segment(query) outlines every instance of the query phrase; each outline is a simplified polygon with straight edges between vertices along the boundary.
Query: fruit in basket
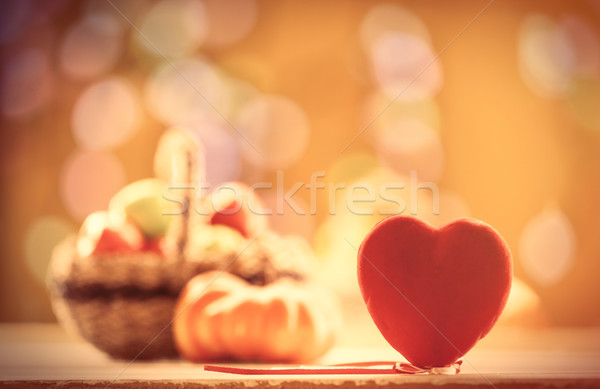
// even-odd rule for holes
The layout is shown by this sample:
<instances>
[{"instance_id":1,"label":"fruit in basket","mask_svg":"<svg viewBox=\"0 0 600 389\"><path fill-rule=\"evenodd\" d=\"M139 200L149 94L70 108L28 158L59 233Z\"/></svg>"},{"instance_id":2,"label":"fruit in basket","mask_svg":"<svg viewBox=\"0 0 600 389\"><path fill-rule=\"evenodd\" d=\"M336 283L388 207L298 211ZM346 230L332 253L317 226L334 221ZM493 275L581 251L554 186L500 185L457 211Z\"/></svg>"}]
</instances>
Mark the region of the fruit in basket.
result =
<instances>
[{"instance_id":1,"label":"fruit in basket","mask_svg":"<svg viewBox=\"0 0 600 389\"><path fill-rule=\"evenodd\" d=\"M150 178L136 181L122 188L111 200L109 204L109 212L116 217L123 215L136 224L138 227L147 238L151 239L165 235L168 229L171 216L177 212L177 203L170 201L164 197L165 190L168 189L166 183L158 179Z\"/></svg>"},{"instance_id":2,"label":"fruit in basket","mask_svg":"<svg viewBox=\"0 0 600 389\"><path fill-rule=\"evenodd\" d=\"M108 212L102 211L97 211L87 216L80 229L77 241L77 252L82 257L86 257L97 254L114 253L125 253L138 251L142 249L145 243L143 236L136 226L127 220L118 218L111 218Z\"/></svg>"},{"instance_id":3,"label":"fruit in basket","mask_svg":"<svg viewBox=\"0 0 600 389\"><path fill-rule=\"evenodd\" d=\"M332 345L334 338L334 311L327 301L327 296L312 289L311 285L284 277L266 286L255 286L232 274L217 272L209 272L197 276L190 280L180 295L175 308L173 331L176 346L180 354L187 359L194 362L202 362L229 359L252 360L266 362L300 362L309 361L321 355Z\"/></svg>"},{"instance_id":4,"label":"fruit in basket","mask_svg":"<svg viewBox=\"0 0 600 389\"><path fill-rule=\"evenodd\" d=\"M249 204L244 204L222 223L209 224L207 215L195 212L201 200L195 190L204 174L201 148L190 133L182 129L167 130L161 138L155 158L156 179L144 179L128 185L118 192L109 203L109 210L92 214L86 219L78 236L72 236L62 242L54 249L49 269L48 286L54 311L60 323L114 358L135 359L173 358L178 356L171 329L173 314L177 301L189 303L197 291L196 286L181 295L182 290L195 275L204 274L194 285L202 285L209 271L224 270L233 273L223 275L223 279L234 279L228 285L240 286L228 292L244 298L253 304L267 298L273 302L246 318L260 320L269 332L275 324L275 336L287 341L281 344L271 342L263 349L258 337L250 338L237 349L241 351L233 357L269 360L305 360L323 351L331 342L331 331L322 319L330 310L319 311L322 302L302 289L299 283L307 274L304 265L313 257L298 242L272 233L245 239L241 231L250 236L261 230L267 224L247 212ZM242 319L237 308L232 311L229 327ZM186 328L180 334L193 336L197 328ZM229 340L240 341L237 325ZM219 338L208 342L205 347L219 347ZM252 193L247 186L237 184L247 196ZM225 202L223 209L238 205ZM250 284L264 285L268 287L258 289ZM187 352L187 356L193 359L195 354ZM194 322L196 314L187 317ZM246 303L242 303L240 309L245 310ZM270 322L274 314L276 322Z\"/></svg>"},{"instance_id":5,"label":"fruit in basket","mask_svg":"<svg viewBox=\"0 0 600 389\"><path fill-rule=\"evenodd\" d=\"M142 248L143 251L152 252L161 255L165 254L164 253L164 240L163 236L158 238L150 239L151 240L146 240Z\"/></svg>"},{"instance_id":6,"label":"fruit in basket","mask_svg":"<svg viewBox=\"0 0 600 389\"><path fill-rule=\"evenodd\" d=\"M72 236L62 242L54 249L49 269L48 286L54 311L61 325L80 336L112 357L129 359L177 358L171 332L166 330L170 324L177 296L187 281L197 274L215 266L221 253L202 253L192 260L183 256L187 245L192 204L192 191L188 189L163 193L171 187L188 188L196 184L195 174L202 176L203 164L195 143L185 129L166 130L159 142L156 159L158 179L145 179L131 183L118 192L109 203L109 210L97 216L90 216L91 221L84 223L80 237ZM183 209L182 204L190 205Z\"/></svg>"},{"instance_id":7,"label":"fruit in basket","mask_svg":"<svg viewBox=\"0 0 600 389\"><path fill-rule=\"evenodd\" d=\"M250 237L259 235L268 229L268 220L262 212L264 211L264 205L258 195L245 184L237 182L228 182L214 189L209 198L209 210L212 211L209 220L210 224L216 225L221 224L237 230L245 237Z\"/></svg>"}]
</instances>

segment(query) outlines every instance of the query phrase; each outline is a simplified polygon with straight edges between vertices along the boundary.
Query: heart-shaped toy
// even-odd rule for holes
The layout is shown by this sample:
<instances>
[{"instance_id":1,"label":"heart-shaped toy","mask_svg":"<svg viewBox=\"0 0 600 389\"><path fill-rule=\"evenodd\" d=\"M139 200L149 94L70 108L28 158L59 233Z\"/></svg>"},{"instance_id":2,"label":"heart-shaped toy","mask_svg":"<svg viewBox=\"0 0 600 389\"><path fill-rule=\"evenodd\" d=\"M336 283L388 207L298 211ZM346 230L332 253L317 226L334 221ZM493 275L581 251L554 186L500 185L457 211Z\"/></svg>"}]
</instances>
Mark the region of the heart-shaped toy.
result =
<instances>
[{"instance_id":1,"label":"heart-shaped toy","mask_svg":"<svg viewBox=\"0 0 600 389\"><path fill-rule=\"evenodd\" d=\"M358 255L358 280L362 295L372 318L385 339L412 364L422 367L447 366L461 357L491 330L505 306L509 294L512 278L512 261L510 251L503 239L492 227L476 219L462 218L438 228L433 227L417 218L408 216L392 216L378 223L368 234L361 245Z\"/></svg>"}]
</instances>

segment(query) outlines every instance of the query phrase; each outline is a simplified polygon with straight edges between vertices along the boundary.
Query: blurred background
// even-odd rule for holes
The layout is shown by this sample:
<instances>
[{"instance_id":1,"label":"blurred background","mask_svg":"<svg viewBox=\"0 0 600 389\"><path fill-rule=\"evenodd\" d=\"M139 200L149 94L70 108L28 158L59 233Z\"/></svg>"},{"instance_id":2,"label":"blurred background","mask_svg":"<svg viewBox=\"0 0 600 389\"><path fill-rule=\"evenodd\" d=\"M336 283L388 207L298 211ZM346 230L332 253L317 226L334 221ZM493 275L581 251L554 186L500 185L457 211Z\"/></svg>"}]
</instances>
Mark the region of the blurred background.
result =
<instances>
[{"instance_id":1,"label":"blurred background","mask_svg":"<svg viewBox=\"0 0 600 389\"><path fill-rule=\"evenodd\" d=\"M54 321L44 281L51 249L64 237L76 231L87 213L106 208L109 198L128 182L153 175L152 160L158 138L165 129L175 125L186 125L204 141L207 155L207 181L213 186L230 180L277 183L277 170L282 170L285 190L323 170L326 187L316 193L314 214L310 215L311 193L304 187L292 198L308 215L300 215L286 205L282 214L270 216L272 226L281 233L301 234L312 243L321 265L317 277L337 292L348 320L365 314L355 277L356 252L344 239L358 246L369 229L389 211L389 201L360 204L369 215L351 213L343 200L351 183L365 182L377 189L385 183L402 182L406 188L393 193L418 215L436 225L460 216L476 217L494 226L507 240L515 259L516 286L503 322L523 326L600 326L600 206L600 1L496 1L486 8L488 1L424 2L173 0L148 1L62 0L5 0L0 3L1 96L0 169L1 178L0 221L0 321ZM433 213L431 191L420 189L416 200L409 189L411 170L421 182L434 183L439 189L439 216ZM269 206L276 203L276 189L259 191ZM343 183L347 188L332 192L327 184Z\"/></svg>"}]
</instances>

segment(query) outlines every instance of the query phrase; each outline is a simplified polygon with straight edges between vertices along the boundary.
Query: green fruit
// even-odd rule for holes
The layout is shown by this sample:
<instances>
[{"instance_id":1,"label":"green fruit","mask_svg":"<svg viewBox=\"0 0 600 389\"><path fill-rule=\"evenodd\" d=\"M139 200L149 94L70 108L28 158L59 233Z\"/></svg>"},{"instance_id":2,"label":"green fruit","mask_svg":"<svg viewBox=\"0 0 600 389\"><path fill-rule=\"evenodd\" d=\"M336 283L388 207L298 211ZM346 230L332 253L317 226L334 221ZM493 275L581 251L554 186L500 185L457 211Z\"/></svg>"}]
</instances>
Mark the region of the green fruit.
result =
<instances>
[{"instance_id":1,"label":"green fruit","mask_svg":"<svg viewBox=\"0 0 600 389\"><path fill-rule=\"evenodd\" d=\"M142 179L126 186L119 191L111 200L109 204L109 212L114 215L127 217L138 226L138 227L147 238L153 238L164 236L168 230L170 221L173 213L173 203L165 199L163 195L167 185L164 181L157 179Z\"/></svg>"},{"instance_id":2,"label":"green fruit","mask_svg":"<svg viewBox=\"0 0 600 389\"><path fill-rule=\"evenodd\" d=\"M237 251L246 239L236 230L223 225L208 225L201 228L197 229L192 237L193 243L197 249L200 249L206 252L217 252L215 253Z\"/></svg>"}]
</instances>

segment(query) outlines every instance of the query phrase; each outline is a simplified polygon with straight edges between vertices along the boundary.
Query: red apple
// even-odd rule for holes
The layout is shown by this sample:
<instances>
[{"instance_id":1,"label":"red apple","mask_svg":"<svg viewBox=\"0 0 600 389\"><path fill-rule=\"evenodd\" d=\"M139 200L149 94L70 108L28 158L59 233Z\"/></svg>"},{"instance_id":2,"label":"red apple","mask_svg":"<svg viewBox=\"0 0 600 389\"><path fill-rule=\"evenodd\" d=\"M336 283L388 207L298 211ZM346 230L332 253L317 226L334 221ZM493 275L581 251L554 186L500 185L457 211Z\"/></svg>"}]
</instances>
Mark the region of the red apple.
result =
<instances>
[{"instance_id":1,"label":"red apple","mask_svg":"<svg viewBox=\"0 0 600 389\"><path fill-rule=\"evenodd\" d=\"M265 207L258 195L249 187L245 184L237 182L229 182L217 187L211 194L209 198L209 207L212 212L208 222L213 225L219 224L228 226L238 231L245 237L249 237L259 235L268 229L268 220L264 212Z\"/></svg>"},{"instance_id":2,"label":"red apple","mask_svg":"<svg viewBox=\"0 0 600 389\"><path fill-rule=\"evenodd\" d=\"M142 234L139 229L125 218L117 218L111 217L106 211L99 211L91 214L86 218L81 227L78 238L77 246L77 250L80 257L85 257L96 254L132 252L139 251L143 248L145 242Z\"/></svg>"},{"instance_id":3,"label":"red apple","mask_svg":"<svg viewBox=\"0 0 600 389\"><path fill-rule=\"evenodd\" d=\"M163 248L164 242L164 237L159 238L151 239L145 241L142 250L145 251L153 252L157 254L161 254L161 256L164 252Z\"/></svg>"}]
</instances>

